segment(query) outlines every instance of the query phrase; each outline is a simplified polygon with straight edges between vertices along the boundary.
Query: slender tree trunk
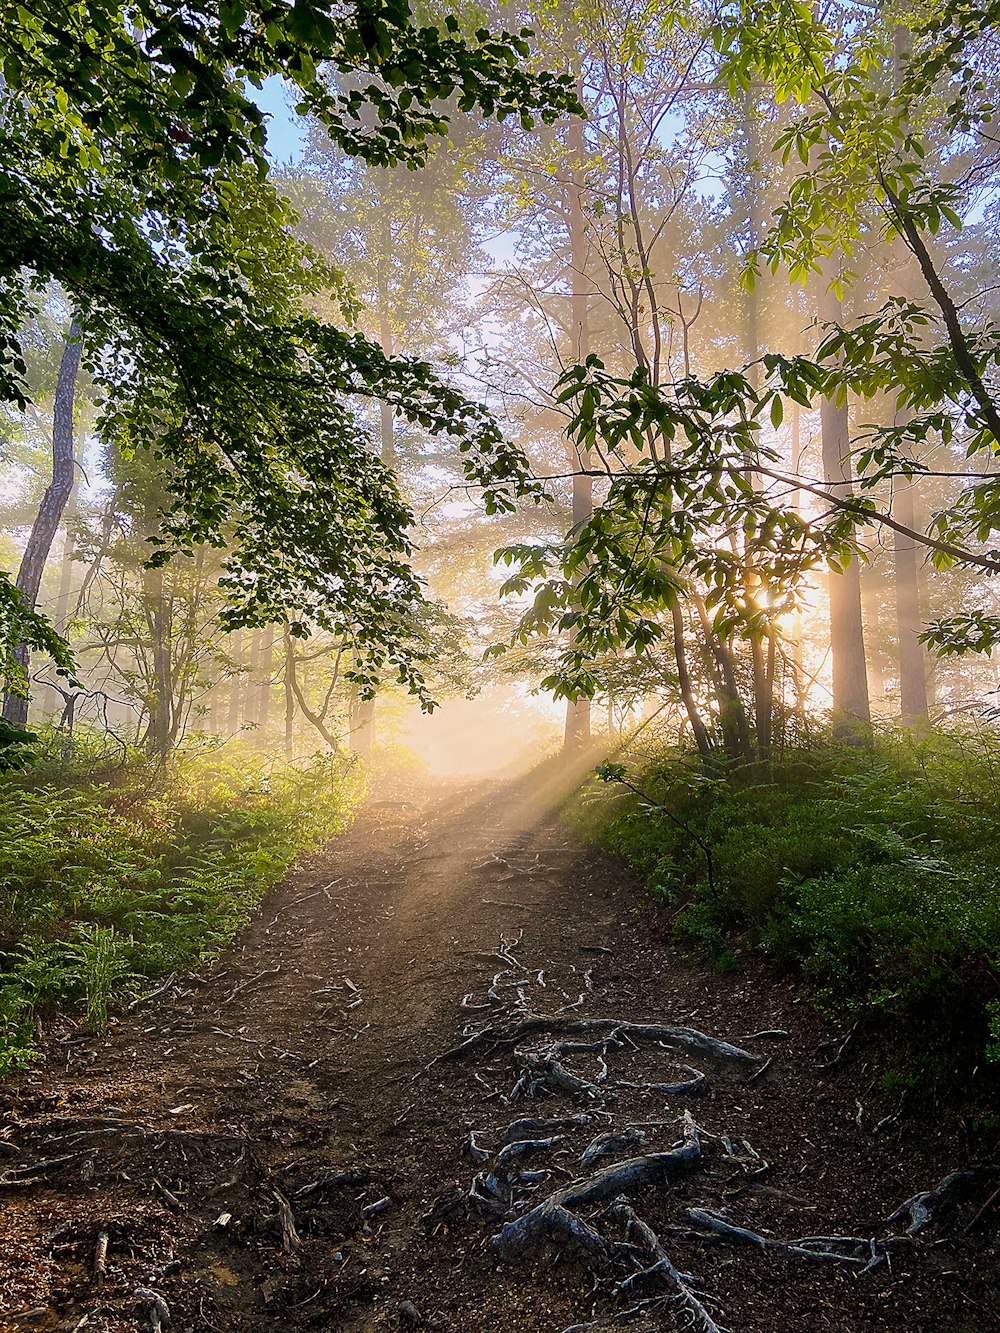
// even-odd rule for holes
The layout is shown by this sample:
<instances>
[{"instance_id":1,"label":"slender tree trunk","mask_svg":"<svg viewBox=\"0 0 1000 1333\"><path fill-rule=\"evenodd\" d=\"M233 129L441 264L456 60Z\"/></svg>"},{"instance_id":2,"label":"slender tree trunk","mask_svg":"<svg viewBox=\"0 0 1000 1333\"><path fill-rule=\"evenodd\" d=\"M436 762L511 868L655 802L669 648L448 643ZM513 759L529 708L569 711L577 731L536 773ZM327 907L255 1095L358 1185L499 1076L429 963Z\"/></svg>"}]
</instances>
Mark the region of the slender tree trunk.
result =
<instances>
[{"instance_id":1,"label":"slender tree trunk","mask_svg":"<svg viewBox=\"0 0 1000 1333\"><path fill-rule=\"evenodd\" d=\"M284 747L286 760L291 761L294 756L295 681L295 661L293 640L286 625L283 631L284 661L283 681L284 691Z\"/></svg>"},{"instance_id":2,"label":"slender tree trunk","mask_svg":"<svg viewBox=\"0 0 1000 1333\"><path fill-rule=\"evenodd\" d=\"M675 598L670 609L672 623L675 659L678 675L678 685L697 748L706 770L712 767L713 749L710 735L701 718L687 663L683 616L679 603Z\"/></svg>"},{"instance_id":3,"label":"slender tree trunk","mask_svg":"<svg viewBox=\"0 0 1000 1333\"><path fill-rule=\"evenodd\" d=\"M834 732L841 740L858 741L867 734L871 722L864 644L859 560L854 558L842 573L829 573L830 628L832 667L832 705ZM850 457L849 414L846 402L840 405L832 397L821 400L821 434L823 469L826 484L833 493L842 497L851 496L853 489ZM819 302L820 318L830 322L840 322L841 302L832 291L824 289Z\"/></svg>"},{"instance_id":4,"label":"slender tree trunk","mask_svg":"<svg viewBox=\"0 0 1000 1333\"><path fill-rule=\"evenodd\" d=\"M274 654L275 629L271 625L262 631L263 637L258 668L259 693L255 720L258 728L258 734L263 738L269 722Z\"/></svg>"},{"instance_id":5,"label":"slender tree trunk","mask_svg":"<svg viewBox=\"0 0 1000 1333\"><path fill-rule=\"evenodd\" d=\"M928 700L925 650L919 639L922 628L920 607L918 563L916 541L896 531L894 535L895 585L898 639L901 723L905 726L920 729L928 724ZM913 486L903 478L897 478L893 487L892 515L909 528L915 528L915 513Z\"/></svg>"},{"instance_id":6,"label":"slender tree trunk","mask_svg":"<svg viewBox=\"0 0 1000 1333\"><path fill-rule=\"evenodd\" d=\"M222 689L219 683L215 681L210 692L208 720L208 730L211 735L217 736L221 735L222 721Z\"/></svg>"},{"instance_id":7,"label":"slender tree trunk","mask_svg":"<svg viewBox=\"0 0 1000 1333\"><path fill-rule=\"evenodd\" d=\"M235 631L233 637L233 657L236 669L230 680L229 695L228 723L227 732L230 737L234 736L240 731L241 706L244 692L243 688L242 669L245 650L245 634L241 631Z\"/></svg>"},{"instance_id":8,"label":"slender tree trunk","mask_svg":"<svg viewBox=\"0 0 1000 1333\"><path fill-rule=\"evenodd\" d=\"M588 242L583 202L585 145L581 120L574 119L567 131L567 146L572 158L569 192L569 224L570 262L568 278L571 288L571 324L572 332L571 359L582 365L590 351L589 298L587 282ZM591 476L581 474L590 468L590 451L575 449L572 497L572 520L574 528L588 522L593 515L593 485ZM591 740L591 699L567 700L563 747L570 751L584 746Z\"/></svg>"},{"instance_id":9,"label":"slender tree trunk","mask_svg":"<svg viewBox=\"0 0 1000 1333\"><path fill-rule=\"evenodd\" d=\"M254 728L257 742L263 742L263 732L268 720L273 656L273 626L254 628L251 638L249 670L243 705L243 725Z\"/></svg>"},{"instance_id":10,"label":"slender tree trunk","mask_svg":"<svg viewBox=\"0 0 1000 1333\"><path fill-rule=\"evenodd\" d=\"M883 618L883 602L887 592L886 583L887 577L878 564L866 566L860 570L863 623L869 627L879 625ZM866 662L869 702L875 712L885 711L886 683L883 658L878 641L869 636L866 647Z\"/></svg>"},{"instance_id":11,"label":"slender tree trunk","mask_svg":"<svg viewBox=\"0 0 1000 1333\"><path fill-rule=\"evenodd\" d=\"M165 593L163 572L161 568L150 569L144 567L141 571L142 586L150 635L149 651L151 656L152 676L149 692L149 706L145 742L147 748L160 765L165 764L169 754L173 731L174 696L171 665L171 642L172 614ZM156 510L151 508L146 515L147 530L155 524Z\"/></svg>"},{"instance_id":12,"label":"slender tree trunk","mask_svg":"<svg viewBox=\"0 0 1000 1333\"><path fill-rule=\"evenodd\" d=\"M360 700L356 687L351 690L348 707L349 743L356 754L370 757L375 744L376 698ZM379 308L379 338L383 351L390 356L395 353L394 335L390 318L390 298L383 265L377 267L377 285ZM395 468L397 462L394 432L394 413L390 404L383 401L379 403L380 459L388 467Z\"/></svg>"},{"instance_id":13,"label":"slender tree trunk","mask_svg":"<svg viewBox=\"0 0 1000 1333\"><path fill-rule=\"evenodd\" d=\"M753 633L751 637L751 649L754 703L754 721L758 755L765 761L771 753L773 722L773 661L769 670L769 652L759 634Z\"/></svg>"},{"instance_id":14,"label":"slender tree trunk","mask_svg":"<svg viewBox=\"0 0 1000 1333\"><path fill-rule=\"evenodd\" d=\"M63 514L62 525L63 539L59 559L59 582L52 617L53 623L62 633L66 633L69 617L69 607L73 576L75 543L70 528L77 511L77 469L74 461L74 481L70 497ZM56 686L49 684L47 690L51 697L51 710L43 706L43 711L52 713L54 719L64 710L64 695ZM40 704L42 695L37 697Z\"/></svg>"},{"instance_id":15,"label":"slender tree trunk","mask_svg":"<svg viewBox=\"0 0 1000 1333\"><path fill-rule=\"evenodd\" d=\"M793 690L795 695L794 708L798 715L804 715L806 690L805 685L803 643L803 625L801 613L796 609L790 631L790 660ZM798 477L801 472L804 452L801 435L801 409L799 404L793 404L791 421L792 475ZM794 511L799 517L803 517L803 504L804 492L797 486L794 495Z\"/></svg>"},{"instance_id":16,"label":"slender tree trunk","mask_svg":"<svg viewBox=\"0 0 1000 1333\"><path fill-rule=\"evenodd\" d=\"M375 708L375 699L361 699L358 687L352 684L349 701L349 718L350 744L355 753L366 756L370 755L374 747L375 732L374 728Z\"/></svg>"},{"instance_id":17,"label":"slender tree trunk","mask_svg":"<svg viewBox=\"0 0 1000 1333\"><path fill-rule=\"evenodd\" d=\"M174 703L171 661L170 626L171 618L164 594L163 571L159 569L151 571L153 577L154 612L153 621L153 646L157 704L156 717L157 724L153 736L153 741L157 758L160 763L165 763L168 757L173 737L173 721Z\"/></svg>"},{"instance_id":18,"label":"slender tree trunk","mask_svg":"<svg viewBox=\"0 0 1000 1333\"><path fill-rule=\"evenodd\" d=\"M753 695L753 714L758 754L764 761L770 756L773 724L773 671L768 671L768 654L763 643L768 635L751 626L750 637ZM744 105L744 126L748 157L746 186L747 220L750 247L756 248L761 232L761 194L763 187L760 168L761 155L759 125L753 89L746 91ZM749 367L749 378L755 389L760 388L760 367L756 364L760 355L760 304L758 287L756 283L744 296L745 338L745 359ZM754 568L748 558L746 568L748 599L757 600L758 587ZM750 472L749 481L759 489L759 476Z\"/></svg>"},{"instance_id":19,"label":"slender tree trunk","mask_svg":"<svg viewBox=\"0 0 1000 1333\"><path fill-rule=\"evenodd\" d=\"M730 642L722 639L716 632L703 598L699 593L694 598L704 637L705 647L715 666L713 674L714 688L719 710L719 723L726 752L734 760L751 760L753 753L751 734L746 709L740 693L735 660Z\"/></svg>"},{"instance_id":20,"label":"slender tree trunk","mask_svg":"<svg viewBox=\"0 0 1000 1333\"><path fill-rule=\"evenodd\" d=\"M256 728L260 704L262 659L263 655L263 631L259 626L251 631L248 676L243 707L243 724Z\"/></svg>"},{"instance_id":21,"label":"slender tree trunk","mask_svg":"<svg viewBox=\"0 0 1000 1333\"><path fill-rule=\"evenodd\" d=\"M74 453L74 417L75 395L82 350L79 322L74 315L64 344L57 380L54 404L52 439L52 478L42 498L16 578L16 586L27 606L33 609L37 604L42 579L56 533L72 492L75 474ZM27 726L29 702L27 697L8 694L4 701L2 718L14 727L23 728ZM30 667L30 653L26 644L14 645L14 659L27 675Z\"/></svg>"},{"instance_id":22,"label":"slender tree trunk","mask_svg":"<svg viewBox=\"0 0 1000 1333\"><path fill-rule=\"evenodd\" d=\"M903 725L917 729L927 727L929 716L925 649L918 639L921 629L919 574L916 542L900 532L894 532L895 581L900 691L900 717ZM893 487L891 515L906 527L915 528L915 510L914 481L897 476ZM895 25L893 48L893 85L897 90L905 73L905 62L910 44L910 32L904 25ZM907 270L912 270L912 258L897 240L904 288L910 287Z\"/></svg>"},{"instance_id":23,"label":"slender tree trunk","mask_svg":"<svg viewBox=\"0 0 1000 1333\"><path fill-rule=\"evenodd\" d=\"M76 468L74 464L74 485L64 516L64 538L60 564L60 577L54 616L56 624L61 628L65 627L68 617L74 567L75 542L69 527L78 511L75 481L76 477Z\"/></svg>"}]
</instances>

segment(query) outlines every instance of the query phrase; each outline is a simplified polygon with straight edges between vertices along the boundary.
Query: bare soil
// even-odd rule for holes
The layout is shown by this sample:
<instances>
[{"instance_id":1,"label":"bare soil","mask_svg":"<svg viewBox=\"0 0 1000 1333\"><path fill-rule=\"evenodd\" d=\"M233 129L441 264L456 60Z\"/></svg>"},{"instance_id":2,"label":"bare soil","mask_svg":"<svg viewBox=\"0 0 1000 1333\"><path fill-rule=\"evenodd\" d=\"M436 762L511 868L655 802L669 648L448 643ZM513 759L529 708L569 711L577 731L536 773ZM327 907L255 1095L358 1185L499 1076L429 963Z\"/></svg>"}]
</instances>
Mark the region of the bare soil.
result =
<instances>
[{"instance_id":1,"label":"bare soil","mask_svg":"<svg viewBox=\"0 0 1000 1333\"><path fill-rule=\"evenodd\" d=\"M500 1129L519 1116L566 1116L589 1108L566 1094L505 1103L520 1071L516 1051L484 1044L463 1056L439 1060L472 1030L520 1011L689 1025L773 1060L759 1079L685 1055L709 1074L709 1095L687 1099L623 1088L596 1125L572 1133L547 1158L555 1173L538 1197L582 1170L577 1160L596 1130L645 1122L647 1151L670 1148L686 1107L706 1133L704 1170L633 1194L633 1207L659 1233L679 1270L695 1275L709 1311L731 1333L979 1333L1000 1328L994 1181L949 1210L872 1272L861 1273L683 1236L686 1207L707 1208L755 1231L783 1238L820 1234L887 1237L892 1209L969 1160L960 1119L907 1116L877 1132L876 1122L896 1109L862 1049L827 1071L819 1047L831 1038L797 985L748 970L727 978L689 959L654 930L629 869L576 840L557 815L559 788L541 774L514 784L404 790L370 799L351 831L296 869L268 898L259 917L209 975L185 981L119 1019L105 1038L51 1035L46 1063L0 1090L0 1329L129 1331L150 1327L151 1289L170 1307L170 1329L223 1333L378 1330L421 1326L456 1333L551 1333L622 1308L570 1246L545 1245L503 1265L488 1241L498 1224L469 1211L466 1196L478 1167L464 1152L470 1127L493 1149ZM612 1082L671 1078L663 1049L627 1046L606 1056ZM524 973L503 978L505 1009L485 1008L505 938ZM683 1313L664 1305L630 1323L633 1329L682 1329ZM566 1061L588 1080L600 1074L597 1055ZM93 1272L102 1232L108 1248L103 1274ZM750 1035L785 1028L787 1041Z\"/></svg>"}]
</instances>

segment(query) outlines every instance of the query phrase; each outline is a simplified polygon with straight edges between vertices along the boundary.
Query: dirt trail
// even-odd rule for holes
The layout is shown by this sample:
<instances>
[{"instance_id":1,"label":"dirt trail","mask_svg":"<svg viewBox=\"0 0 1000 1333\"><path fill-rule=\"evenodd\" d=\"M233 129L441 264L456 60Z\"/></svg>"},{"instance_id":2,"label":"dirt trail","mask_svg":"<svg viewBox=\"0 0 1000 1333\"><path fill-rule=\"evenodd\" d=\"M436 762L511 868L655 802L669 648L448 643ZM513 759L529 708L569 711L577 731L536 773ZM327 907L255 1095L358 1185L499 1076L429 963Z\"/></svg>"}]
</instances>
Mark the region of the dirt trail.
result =
<instances>
[{"instance_id":1,"label":"dirt trail","mask_svg":"<svg viewBox=\"0 0 1000 1333\"><path fill-rule=\"evenodd\" d=\"M828 1074L818 1066L817 1049L829 1036L792 987L759 978L725 978L686 962L635 913L637 886L623 867L575 841L553 811L559 793L536 777L517 784L413 791L369 802L351 831L290 875L213 973L149 1001L117 1024L108 1038L53 1043L47 1065L3 1090L0 1178L0 1328L133 1331L156 1322L151 1289L171 1307L171 1328L211 1333L377 1330L416 1326L466 1333L551 1333L629 1304L598 1290L572 1245L543 1245L502 1266L487 1238L500 1224L468 1210L469 1185L480 1166L462 1153L471 1127L494 1152L499 1129L517 1117L595 1113L595 1121L552 1150L553 1174L538 1197L581 1172L578 1156L600 1129L647 1121L645 1151L669 1150L686 1106L704 1130L704 1168L694 1176L634 1193L634 1207L662 1237L679 1269L697 1274L707 1307L731 1333L1000 1330L995 1243L988 1216L958 1240L932 1245L957 1228L935 1224L868 1274L691 1237L684 1209L696 1205L773 1236L887 1236L887 1213L958 1165L965 1151L956 1131L906 1120L876 1133L874 1123L894 1108L874 1091L876 1072L857 1059ZM759 1077L708 1062L709 1095L658 1095L622 1088L610 1112L569 1093L505 1104L521 1067L514 1049L484 1045L461 1058L433 1061L462 1041L468 1024L511 1022L526 1012L683 1024L746 1046L770 1067ZM662 1080L665 1051L626 1042L603 1052L614 1081ZM657 1304L628 1325L636 1330L685 1328L684 1311ZM564 1061L589 1081L602 1061L600 1051ZM495 956L501 937L514 943L515 969ZM104 1274L93 1275L102 1232L108 1241ZM788 1029L788 1041L746 1038L768 1029ZM36 1176L15 1175L23 1166L48 1161Z\"/></svg>"}]
</instances>

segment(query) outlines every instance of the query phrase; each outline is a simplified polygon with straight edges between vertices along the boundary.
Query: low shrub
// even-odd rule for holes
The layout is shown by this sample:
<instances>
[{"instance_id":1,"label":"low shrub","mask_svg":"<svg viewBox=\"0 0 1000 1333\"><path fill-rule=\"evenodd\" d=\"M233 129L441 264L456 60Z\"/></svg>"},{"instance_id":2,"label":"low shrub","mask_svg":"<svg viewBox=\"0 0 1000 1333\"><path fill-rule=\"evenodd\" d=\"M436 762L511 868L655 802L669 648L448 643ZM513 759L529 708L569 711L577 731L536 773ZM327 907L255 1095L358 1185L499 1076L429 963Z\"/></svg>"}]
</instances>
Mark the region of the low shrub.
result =
<instances>
[{"instance_id":1,"label":"low shrub","mask_svg":"<svg viewBox=\"0 0 1000 1333\"><path fill-rule=\"evenodd\" d=\"M704 948L725 968L735 964L734 946L756 948L780 966L801 970L822 1004L849 1014L881 1014L905 1041L928 1056L964 1050L971 1060L1000 1057L1000 743L995 734L941 732L921 740L891 733L878 736L870 750L827 745L790 753L772 764L766 779L705 780L677 755L659 756L629 780L645 794L610 806L599 840L643 869L653 898L673 906L676 934Z\"/></svg>"},{"instance_id":2,"label":"low shrub","mask_svg":"<svg viewBox=\"0 0 1000 1333\"><path fill-rule=\"evenodd\" d=\"M253 914L262 898L300 852L322 845L342 828L360 792L360 772L339 759L319 758L306 767L290 766L238 744L176 756L164 773L129 752L112 755L83 743L69 761L54 748L46 756L44 735L39 760L27 773L5 774L0 787L0 1074L30 1059L37 1019L60 1010L79 1011L90 1029L106 1027L110 1006L138 994L159 976L195 968L218 954Z\"/></svg>"}]
</instances>

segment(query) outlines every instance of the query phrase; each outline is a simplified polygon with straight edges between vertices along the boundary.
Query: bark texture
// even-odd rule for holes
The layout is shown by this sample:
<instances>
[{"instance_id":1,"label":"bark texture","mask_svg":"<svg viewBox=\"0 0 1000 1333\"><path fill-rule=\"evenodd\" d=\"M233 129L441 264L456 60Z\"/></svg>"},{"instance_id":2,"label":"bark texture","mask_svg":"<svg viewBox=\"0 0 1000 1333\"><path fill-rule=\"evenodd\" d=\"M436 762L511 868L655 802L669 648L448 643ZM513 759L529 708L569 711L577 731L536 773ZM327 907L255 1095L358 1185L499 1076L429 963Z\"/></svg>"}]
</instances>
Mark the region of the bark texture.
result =
<instances>
[{"instance_id":1,"label":"bark texture","mask_svg":"<svg viewBox=\"0 0 1000 1333\"><path fill-rule=\"evenodd\" d=\"M52 439L52 476L40 503L16 578L16 586L30 609L36 607L44 573L58 528L72 493L75 473L74 450L74 417L75 395L82 350L79 321L74 315L65 340L58 373L54 404ZM23 728L27 726L29 702L27 697L7 694L3 708L3 719L13 726ZM30 663L30 654L27 645L21 644L14 648L15 659L27 674Z\"/></svg>"}]
</instances>

